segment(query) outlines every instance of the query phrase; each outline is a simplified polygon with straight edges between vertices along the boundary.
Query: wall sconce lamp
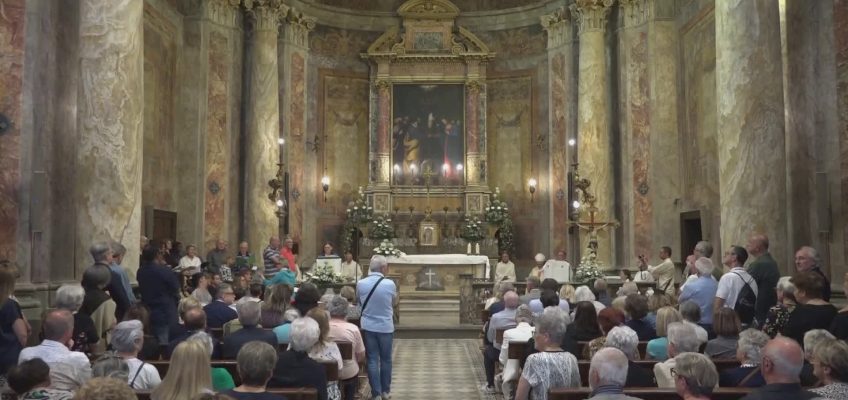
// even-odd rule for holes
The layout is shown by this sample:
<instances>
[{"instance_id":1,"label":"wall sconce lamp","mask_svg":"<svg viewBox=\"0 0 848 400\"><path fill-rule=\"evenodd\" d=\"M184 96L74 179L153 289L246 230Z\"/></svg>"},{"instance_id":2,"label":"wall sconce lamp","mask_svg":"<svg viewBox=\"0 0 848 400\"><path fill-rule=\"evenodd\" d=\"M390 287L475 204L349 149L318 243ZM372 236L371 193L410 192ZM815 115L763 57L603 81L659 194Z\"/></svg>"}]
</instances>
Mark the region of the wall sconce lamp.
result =
<instances>
[{"instance_id":1,"label":"wall sconce lamp","mask_svg":"<svg viewBox=\"0 0 848 400\"><path fill-rule=\"evenodd\" d=\"M534 194L536 190L537 186L537 182L535 178L530 178L528 181L528 185L529 191L531 195L531 202L533 202L534 198Z\"/></svg>"},{"instance_id":2,"label":"wall sconce lamp","mask_svg":"<svg viewBox=\"0 0 848 400\"><path fill-rule=\"evenodd\" d=\"M570 139L569 139L567 143L568 143L568 145L572 147L576 145L576 140L572 138Z\"/></svg>"},{"instance_id":3,"label":"wall sconce lamp","mask_svg":"<svg viewBox=\"0 0 848 400\"><path fill-rule=\"evenodd\" d=\"M326 195L329 189L330 185L330 178L326 175L324 175L321 180L322 187L323 191L323 199L325 203L326 201Z\"/></svg>"}]
</instances>

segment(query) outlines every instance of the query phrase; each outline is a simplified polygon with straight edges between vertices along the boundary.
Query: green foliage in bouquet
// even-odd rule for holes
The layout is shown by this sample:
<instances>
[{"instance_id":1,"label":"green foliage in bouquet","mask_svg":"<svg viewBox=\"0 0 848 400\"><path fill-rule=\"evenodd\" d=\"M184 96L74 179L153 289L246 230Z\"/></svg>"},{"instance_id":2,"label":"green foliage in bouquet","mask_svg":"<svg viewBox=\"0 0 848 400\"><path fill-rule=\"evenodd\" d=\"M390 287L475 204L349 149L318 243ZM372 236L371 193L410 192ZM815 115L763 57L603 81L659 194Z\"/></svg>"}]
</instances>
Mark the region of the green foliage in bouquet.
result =
<instances>
[{"instance_id":1,"label":"green foliage in bouquet","mask_svg":"<svg viewBox=\"0 0 848 400\"><path fill-rule=\"evenodd\" d=\"M604 276L601 270L601 265L597 260L597 255L593 250L589 249L581 259L578 267L577 267L574 280L576 282L588 284L593 283L595 279L603 278Z\"/></svg>"},{"instance_id":2,"label":"green foliage in bouquet","mask_svg":"<svg viewBox=\"0 0 848 400\"><path fill-rule=\"evenodd\" d=\"M499 188L496 187L495 192L491 195L490 203L485 207L484 212L486 222L498 226L505 220L509 218L509 211L506 203L499 198L500 192Z\"/></svg>"},{"instance_id":3,"label":"green foliage in bouquet","mask_svg":"<svg viewBox=\"0 0 848 400\"><path fill-rule=\"evenodd\" d=\"M477 242L482 241L485 237L484 226L482 221L477 217L471 218L466 217L465 222L461 229L460 236L463 239L469 242Z\"/></svg>"},{"instance_id":4,"label":"green foliage in bouquet","mask_svg":"<svg viewBox=\"0 0 848 400\"><path fill-rule=\"evenodd\" d=\"M376 255L379 254L388 257L390 256L399 257L405 254L398 249L394 247L394 243L387 239L383 239L379 246L373 249L373 253Z\"/></svg>"},{"instance_id":5,"label":"green foliage in bouquet","mask_svg":"<svg viewBox=\"0 0 848 400\"><path fill-rule=\"evenodd\" d=\"M511 217L508 215L500 224L498 237L499 239L499 255L506 251L510 254L515 254L516 244L515 245L514 226Z\"/></svg>"},{"instance_id":6,"label":"green foliage in bouquet","mask_svg":"<svg viewBox=\"0 0 848 400\"><path fill-rule=\"evenodd\" d=\"M376 217L372 222L368 234L369 238L376 240L390 240L395 238L394 228L391 222L391 219L387 217Z\"/></svg>"},{"instance_id":7,"label":"green foliage in bouquet","mask_svg":"<svg viewBox=\"0 0 848 400\"><path fill-rule=\"evenodd\" d=\"M367 223L372 219L373 213L373 208L367 204L367 201L362 187L359 187L357 197L354 201L350 202L346 211L347 216L347 220L352 220L354 224L363 224Z\"/></svg>"},{"instance_id":8,"label":"green foliage in bouquet","mask_svg":"<svg viewBox=\"0 0 848 400\"><path fill-rule=\"evenodd\" d=\"M335 272L333 268L329 263L318 260L316 266L308 274L308 281L320 287L344 282L344 278Z\"/></svg>"}]
</instances>

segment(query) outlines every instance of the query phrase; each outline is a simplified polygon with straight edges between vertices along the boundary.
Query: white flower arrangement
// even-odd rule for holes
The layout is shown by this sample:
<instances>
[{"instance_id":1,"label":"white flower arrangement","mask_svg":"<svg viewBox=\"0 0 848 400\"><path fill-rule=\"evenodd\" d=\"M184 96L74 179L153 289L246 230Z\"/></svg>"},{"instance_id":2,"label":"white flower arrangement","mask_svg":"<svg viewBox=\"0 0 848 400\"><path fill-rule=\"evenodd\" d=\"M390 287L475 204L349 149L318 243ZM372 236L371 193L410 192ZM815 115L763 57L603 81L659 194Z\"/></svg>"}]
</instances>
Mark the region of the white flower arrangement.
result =
<instances>
[{"instance_id":1,"label":"white flower arrangement","mask_svg":"<svg viewBox=\"0 0 848 400\"><path fill-rule=\"evenodd\" d=\"M579 265L576 270L574 281L580 283L590 283L597 279L603 278L604 274L601 270L601 265L597 260L597 255L593 250L588 249L586 254L581 259Z\"/></svg>"},{"instance_id":2,"label":"white flower arrangement","mask_svg":"<svg viewBox=\"0 0 848 400\"><path fill-rule=\"evenodd\" d=\"M366 198L362 187L359 187L356 199L348 204L348 208L346 210L347 218L355 224L367 223L372 218L373 208L367 204Z\"/></svg>"},{"instance_id":3,"label":"white flower arrangement","mask_svg":"<svg viewBox=\"0 0 848 400\"><path fill-rule=\"evenodd\" d=\"M379 240L389 240L395 238L395 234L394 229L391 218L387 217L378 217L372 221L368 236L372 239Z\"/></svg>"},{"instance_id":4,"label":"white flower arrangement","mask_svg":"<svg viewBox=\"0 0 848 400\"><path fill-rule=\"evenodd\" d=\"M312 271L305 273L308 281L317 285L318 286L335 284L344 282L344 278L340 275L336 273L331 265L325 261L322 264L320 259Z\"/></svg>"},{"instance_id":5,"label":"white flower arrangement","mask_svg":"<svg viewBox=\"0 0 848 400\"><path fill-rule=\"evenodd\" d=\"M464 239L469 242L479 242L485 238L485 233L483 230L483 222L476 217L472 218L474 219L468 218L465 219L465 223L462 227L460 236Z\"/></svg>"},{"instance_id":6,"label":"white flower arrangement","mask_svg":"<svg viewBox=\"0 0 848 400\"><path fill-rule=\"evenodd\" d=\"M399 250L400 249L395 248L394 243L387 239L383 239L379 246L373 249L375 255L379 254L387 257L391 256L398 257L405 255L404 253Z\"/></svg>"},{"instance_id":7,"label":"white flower arrangement","mask_svg":"<svg viewBox=\"0 0 848 400\"><path fill-rule=\"evenodd\" d=\"M497 225L509 217L509 210L507 204L499 199L500 190L497 186L492 196L490 202L484 209L485 218L487 222Z\"/></svg>"}]
</instances>

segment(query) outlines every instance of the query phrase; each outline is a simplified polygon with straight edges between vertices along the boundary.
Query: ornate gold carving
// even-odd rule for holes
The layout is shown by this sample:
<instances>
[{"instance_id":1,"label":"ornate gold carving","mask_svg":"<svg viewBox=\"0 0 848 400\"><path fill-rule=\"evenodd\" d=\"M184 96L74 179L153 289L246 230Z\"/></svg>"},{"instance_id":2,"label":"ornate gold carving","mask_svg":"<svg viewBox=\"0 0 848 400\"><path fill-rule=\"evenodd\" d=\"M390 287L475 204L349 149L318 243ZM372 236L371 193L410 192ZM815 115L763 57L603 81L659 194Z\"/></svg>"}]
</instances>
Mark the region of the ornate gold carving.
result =
<instances>
[{"instance_id":1,"label":"ornate gold carving","mask_svg":"<svg viewBox=\"0 0 848 400\"><path fill-rule=\"evenodd\" d=\"M561 7L551 14L541 16L541 23L543 27L548 33L548 49L556 48L573 41L572 27L571 22L571 15L568 9Z\"/></svg>"},{"instance_id":2,"label":"ornate gold carving","mask_svg":"<svg viewBox=\"0 0 848 400\"><path fill-rule=\"evenodd\" d=\"M578 24L579 33L594 31L605 32L606 24L606 18L609 14L612 6L615 0L575 0L575 3L569 7Z\"/></svg>"},{"instance_id":3,"label":"ornate gold carving","mask_svg":"<svg viewBox=\"0 0 848 400\"><path fill-rule=\"evenodd\" d=\"M398 10L398 14L404 18L429 19L454 19L458 16L460 12L459 8L448 0L410 0L402 5Z\"/></svg>"},{"instance_id":4,"label":"ornate gold carving","mask_svg":"<svg viewBox=\"0 0 848 400\"><path fill-rule=\"evenodd\" d=\"M391 88L392 85L390 81L380 79L382 80L377 80L374 85L378 92L388 92Z\"/></svg>"},{"instance_id":5,"label":"ornate gold carving","mask_svg":"<svg viewBox=\"0 0 848 400\"><path fill-rule=\"evenodd\" d=\"M479 80L473 79L471 80L470 80L465 83L466 89L470 92L479 92L483 87L483 85Z\"/></svg>"},{"instance_id":6,"label":"ornate gold carving","mask_svg":"<svg viewBox=\"0 0 848 400\"><path fill-rule=\"evenodd\" d=\"M243 3L249 14L253 19L255 30L271 30L278 31L279 17L286 14L289 11L289 7L283 4L281 0L243 0Z\"/></svg>"},{"instance_id":7,"label":"ornate gold carving","mask_svg":"<svg viewBox=\"0 0 848 400\"><path fill-rule=\"evenodd\" d=\"M309 45L308 38L309 32L315 28L316 23L316 19L295 11L294 9L290 9L286 15L284 21L284 37L287 42L307 49Z\"/></svg>"},{"instance_id":8,"label":"ornate gold carving","mask_svg":"<svg viewBox=\"0 0 848 400\"><path fill-rule=\"evenodd\" d=\"M654 18L654 8L655 2L652 0L620 0L624 23L624 28L640 25L646 23Z\"/></svg>"}]
</instances>

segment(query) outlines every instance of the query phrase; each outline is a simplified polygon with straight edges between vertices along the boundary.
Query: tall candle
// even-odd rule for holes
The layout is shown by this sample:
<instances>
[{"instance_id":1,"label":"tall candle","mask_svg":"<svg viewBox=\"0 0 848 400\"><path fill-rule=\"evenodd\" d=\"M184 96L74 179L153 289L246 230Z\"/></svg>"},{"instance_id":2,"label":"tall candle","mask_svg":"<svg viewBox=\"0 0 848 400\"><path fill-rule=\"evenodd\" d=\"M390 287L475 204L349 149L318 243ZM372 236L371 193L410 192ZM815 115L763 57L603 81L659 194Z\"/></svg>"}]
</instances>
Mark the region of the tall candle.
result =
<instances>
[{"instance_id":1,"label":"tall candle","mask_svg":"<svg viewBox=\"0 0 848 400\"><path fill-rule=\"evenodd\" d=\"M467 246L467 254L471 254L472 249L471 245L472 247L471 243L468 243Z\"/></svg>"},{"instance_id":2,"label":"tall candle","mask_svg":"<svg viewBox=\"0 0 848 400\"><path fill-rule=\"evenodd\" d=\"M479 242L477 243L475 243L475 254L479 255L480 253L480 246Z\"/></svg>"}]
</instances>

